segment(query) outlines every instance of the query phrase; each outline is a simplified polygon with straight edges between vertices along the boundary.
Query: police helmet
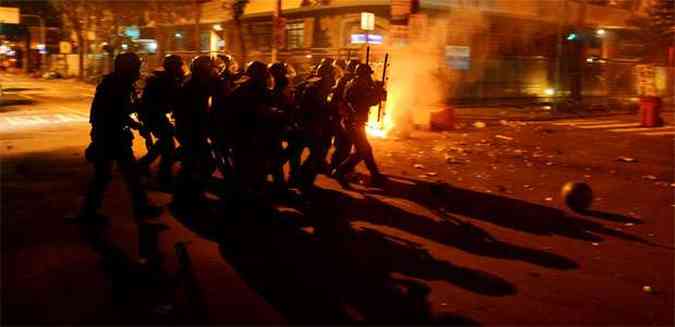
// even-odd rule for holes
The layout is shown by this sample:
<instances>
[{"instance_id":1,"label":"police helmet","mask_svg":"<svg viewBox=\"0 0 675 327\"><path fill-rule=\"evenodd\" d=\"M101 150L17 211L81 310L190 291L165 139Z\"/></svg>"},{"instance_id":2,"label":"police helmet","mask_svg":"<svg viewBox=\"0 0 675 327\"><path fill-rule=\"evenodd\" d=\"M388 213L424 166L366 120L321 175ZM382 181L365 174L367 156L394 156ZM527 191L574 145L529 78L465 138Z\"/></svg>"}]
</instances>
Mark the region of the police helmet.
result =
<instances>
[{"instance_id":1,"label":"police helmet","mask_svg":"<svg viewBox=\"0 0 675 327\"><path fill-rule=\"evenodd\" d=\"M134 53L128 52L118 54L115 58L114 65L114 71L118 73L125 74L133 73L137 74L139 73L142 62L139 56Z\"/></svg>"},{"instance_id":2,"label":"police helmet","mask_svg":"<svg viewBox=\"0 0 675 327\"><path fill-rule=\"evenodd\" d=\"M351 59L353 60L349 60L349 61L347 64L346 70L352 74L356 72L356 69L360 63L360 60L356 59Z\"/></svg>"},{"instance_id":3,"label":"police helmet","mask_svg":"<svg viewBox=\"0 0 675 327\"><path fill-rule=\"evenodd\" d=\"M288 74L287 64L282 62L278 62L268 65L268 70L271 75L275 78L284 77L286 77Z\"/></svg>"},{"instance_id":4,"label":"police helmet","mask_svg":"<svg viewBox=\"0 0 675 327\"><path fill-rule=\"evenodd\" d=\"M334 77L335 69L332 64L325 63L320 65L319 66L316 71L316 75L317 75L322 78L333 77Z\"/></svg>"},{"instance_id":5,"label":"police helmet","mask_svg":"<svg viewBox=\"0 0 675 327\"><path fill-rule=\"evenodd\" d=\"M247 64L246 68L245 73L251 79L260 81L267 80L269 73L265 64L259 61L252 61Z\"/></svg>"},{"instance_id":6,"label":"police helmet","mask_svg":"<svg viewBox=\"0 0 675 327\"><path fill-rule=\"evenodd\" d=\"M370 76L373 72L372 68L367 64L359 64L356 69L356 75L361 76Z\"/></svg>"},{"instance_id":7,"label":"police helmet","mask_svg":"<svg viewBox=\"0 0 675 327\"><path fill-rule=\"evenodd\" d=\"M213 62L210 56L203 55L199 55L199 56L194 57L190 65L190 71L194 74L202 73L207 72L213 68Z\"/></svg>"}]
</instances>

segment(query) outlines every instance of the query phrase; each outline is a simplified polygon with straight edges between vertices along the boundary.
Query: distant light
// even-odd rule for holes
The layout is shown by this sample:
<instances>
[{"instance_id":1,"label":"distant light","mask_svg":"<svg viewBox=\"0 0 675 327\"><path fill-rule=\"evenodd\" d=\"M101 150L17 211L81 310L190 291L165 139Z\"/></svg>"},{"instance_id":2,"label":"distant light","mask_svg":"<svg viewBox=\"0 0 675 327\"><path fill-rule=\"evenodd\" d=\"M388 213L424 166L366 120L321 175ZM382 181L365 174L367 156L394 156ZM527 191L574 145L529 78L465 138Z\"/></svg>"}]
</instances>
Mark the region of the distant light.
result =
<instances>
[{"instance_id":1,"label":"distant light","mask_svg":"<svg viewBox=\"0 0 675 327\"><path fill-rule=\"evenodd\" d=\"M128 45L125 43L126 44L122 44L122 48L123 50L127 50L128 49Z\"/></svg>"},{"instance_id":2,"label":"distant light","mask_svg":"<svg viewBox=\"0 0 675 327\"><path fill-rule=\"evenodd\" d=\"M216 31L222 31L223 29L221 25L219 24L215 24L211 27Z\"/></svg>"},{"instance_id":3,"label":"distant light","mask_svg":"<svg viewBox=\"0 0 675 327\"><path fill-rule=\"evenodd\" d=\"M362 12L361 15L361 29L364 30L371 31L375 29L375 15L372 13L366 12Z\"/></svg>"},{"instance_id":4,"label":"distant light","mask_svg":"<svg viewBox=\"0 0 675 327\"><path fill-rule=\"evenodd\" d=\"M382 44L384 39L382 35L376 34L352 34L351 37L351 43L354 44L365 44L366 42L366 37L367 39L367 43L370 44Z\"/></svg>"},{"instance_id":5,"label":"distant light","mask_svg":"<svg viewBox=\"0 0 675 327\"><path fill-rule=\"evenodd\" d=\"M46 44L37 44L37 49L40 50L44 50L46 48L45 45Z\"/></svg>"},{"instance_id":6,"label":"distant light","mask_svg":"<svg viewBox=\"0 0 675 327\"><path fill-rule=\"evenodd\" d=\"M182 38L183 36L180 32L176 32L175 35L176 38Z\"/></svg>"},{"instance_id":7,"label":"distant light","mask_svg":"<svg viewBox=\"0 0 675 327\"><path fill-rule=\"evenodd\" d=\"M149 42L147 46L148 50L153 53L158 49L158 43L155 41L151 41L153 42Z\"/></svg>"},{"instance_id":8,"label":"distant light","mask_svg":"<svg viewBox=\"0 0 675 327\"><path fill-rule=\"evenodd\" d=\"M590 57L586 59L586 62L589 63L593 63L594 61L595 60L591 57Z\"/></svg>"},{"instance_id":9,"label":"distant light","mask_svg":"<svg viewBox=\"0 0 675 327\"><path fill-rule=\"evenodd\" d=\"M544 91L546 95L550 96L555 95L555 89L551 88L546 88L548 89L544 89L546 90Z\"/></svg>"},{"instance_id":10,"label":"distant light","mask_svg":"<svg viewBox=\"0 0 675 327\"><path fill-rule=\"evenodd\" d=\"M571 41L577 39L577 34L573 33L571 33L567 36L567 40Z\"/></svg>"},{"instance_id":11,"label":"distant light","mask_svg":"<svg viewBox=\"0 0 675 327\"><path fill-rule=\"evenodd\" d=\"M7 46L3 44L4 45L0 45L0 54L7 54L9 53L11 49Z\"/></svg>"},{"instance_id":12,"label":"distant light","mask_svg":"<svg viewBox=\"0 0 675 327\"><path fill-rule=\"evenodd\" d=\"M606 30L602 29L598 29L596 32L596 34L598 37L602 37L606 35Z\"/></svg>"},{"instance_id":13,"label":"distant light","mask_svg":"<svg viewBox=\"0 0 675 327\"><path fill-rule=\"evenodd\" d=\"M306 58L310 58L314 57L310 54L306 55Z\"/></svg>"}]
</instances>

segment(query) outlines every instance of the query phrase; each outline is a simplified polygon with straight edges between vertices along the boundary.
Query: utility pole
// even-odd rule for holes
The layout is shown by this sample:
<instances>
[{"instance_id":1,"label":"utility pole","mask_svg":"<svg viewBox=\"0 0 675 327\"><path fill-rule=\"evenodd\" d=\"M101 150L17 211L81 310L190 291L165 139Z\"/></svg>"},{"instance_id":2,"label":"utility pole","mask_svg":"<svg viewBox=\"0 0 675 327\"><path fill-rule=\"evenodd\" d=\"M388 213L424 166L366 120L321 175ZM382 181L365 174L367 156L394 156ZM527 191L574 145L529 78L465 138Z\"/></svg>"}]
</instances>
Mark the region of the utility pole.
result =
<instances>
[{"instance_id":1,"label":"utility pole","mask_svg":"<svg viewBox=\"0 0 675 327\"><path fill-rule=\"evenodd\" d=\"M560 12L557 29L556 59L555 76L554 75L555 83L554 95L558 101L555 101L557 108L563 88L561 79L562 69L563 45L563 30L566 24L567 13L568 5L567 0L559 0L559 8Z\"/></svg>"},{"instance_id":2,"label":"utility pole","mask_svg":"<svg viewBox=\"0 0 675 327\"><path fill-rule=\"evenodd\" d=\"M274 11L273 16L272 39L272 43L271 62L273 63L277 61L278 53L278 47L280 42L281 24L280 22L281 18L281 11L282 5L281 0L276 0L275 8Z\"/></svg>"}]
</instances>

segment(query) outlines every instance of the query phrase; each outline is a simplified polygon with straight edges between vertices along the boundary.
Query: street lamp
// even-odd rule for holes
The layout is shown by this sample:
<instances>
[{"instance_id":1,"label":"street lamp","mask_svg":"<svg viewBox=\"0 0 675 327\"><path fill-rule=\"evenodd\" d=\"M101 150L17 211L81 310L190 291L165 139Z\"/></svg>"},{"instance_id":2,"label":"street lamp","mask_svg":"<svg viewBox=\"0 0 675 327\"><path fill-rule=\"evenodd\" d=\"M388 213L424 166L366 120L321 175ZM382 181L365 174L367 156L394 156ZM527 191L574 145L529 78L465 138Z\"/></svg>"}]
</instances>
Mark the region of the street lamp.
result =
<instances>
[{"instance_id":1,"label":"street lamp","mask_svg":"<svg viewBox=\"0 0 675 327\"><path fill-rule=\"evenodd\" d=\"M41 43L44 47L45 51L40 50L42 61L40 68L42 71L43 66L46 62L45 57L46 59L46 35L44 19L41 16L33 14L21 14L20 17L36 18L38 19L40 23L41 33ZM28 50L30 50L30 45L29 43Z\"/></svg>"}]
</instances>

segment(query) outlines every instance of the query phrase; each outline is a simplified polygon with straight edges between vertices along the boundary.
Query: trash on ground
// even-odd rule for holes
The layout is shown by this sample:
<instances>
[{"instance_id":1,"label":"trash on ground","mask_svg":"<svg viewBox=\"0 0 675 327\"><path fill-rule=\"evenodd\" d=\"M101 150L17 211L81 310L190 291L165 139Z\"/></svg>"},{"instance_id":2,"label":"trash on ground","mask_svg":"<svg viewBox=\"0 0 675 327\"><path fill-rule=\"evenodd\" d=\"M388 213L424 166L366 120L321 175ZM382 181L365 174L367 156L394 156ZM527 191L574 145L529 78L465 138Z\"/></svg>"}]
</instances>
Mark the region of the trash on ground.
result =
<instances>
[{"instance_id":1,"label":"trash on ground","mask_svg":"<svg viewBox=\"0 0 675 327\"><path fill-rule=\"evenodd\" d=\"M486 124L484 122L478 121L473 124L473 126L476 128L482 128L486 127Z\"/></svg>"},{"instance_id":2,"label":"trash on ground","mask_svg":"<svg viewBox=\"0 0 675 327\"><path fill-rule=\"evenodd\" d=\"M638 160L634 158L631 157L621 156L617 158L617 161L629 163L633 163L638 162Z\"/></svg>"},{"instance_id":3,"label":"trash on ground","mask_svg":"<svg viewBox=\"0 0 675 327\"><path fill-rule=\"evenodd\" d=\"M642 290L646 293L653 293L654 290L653 289L651 286L646 285L644 286L643 286Z\"/></svg>"},{"instance_id":4,"label":"trash on ground","mask_svg":"<svg viewBox=\"0 0 675 327\"><path fill-rule=\"evenodd\" d=\"M595 242L593 242L592 245L595 246L599 246L599 243Z\"/></svg>"},{"instance_id":5,"label":"trash on ground","mask_svg":"<svg viewBox=\"0 0 675 327\"><path fill-rule=\"evenodd\" d=\"M426 175L429 176L436 176L439 174L435 172L427 172Z\"/></svg>"},{"instance_id":6,"label":"trash on ground","mask_svg":"<svg viewBox=\"0 0 675 327\"><path fill-rule=\"evenodd\" d=\"M646 175L641 177L644 179L649 180L656 180L657 178L656 176L650 175Z\"/></svg>"},{"instance_id":7,"label":"trash on ground","mask_svg":"<svg viewBox=\"0 0 675 327\"><path fill-rule=\"evenodd\" d=\"M414 164L413 167L417 169L423 169L425 168L424 165L420 164Z\"/></svg>"},{"instance_id":8,"label":"trash on ground","mask_svg":"<svg viewBox=\"0 0 675 327\"><path fill-rule=\"evenodd\" d=\"M495 138L509 141L512 141L513 139L514 138L502 135L496 135Z\"/></svg>"},{"instance_id":9,"label":"trash on ground","mask_svg":"<svg viewBox=\"0 0 675 327\"><path fill-rule=\"evenodd\" d=\"M547 197L546 199L545 197L545 201L551 201L554 199L551 197Z\"/></svg>"},{"instance_id":10,"label":"trash on ground","mask_svg":"<svg viewBox=\"0 0 675 327\"><path fill-rule=\"evenodd\" d=\"M634 223L632 223L628 222L630 223L626 223L623 225L628 226L634 226Z\"/></svg>"}]
</instances>

